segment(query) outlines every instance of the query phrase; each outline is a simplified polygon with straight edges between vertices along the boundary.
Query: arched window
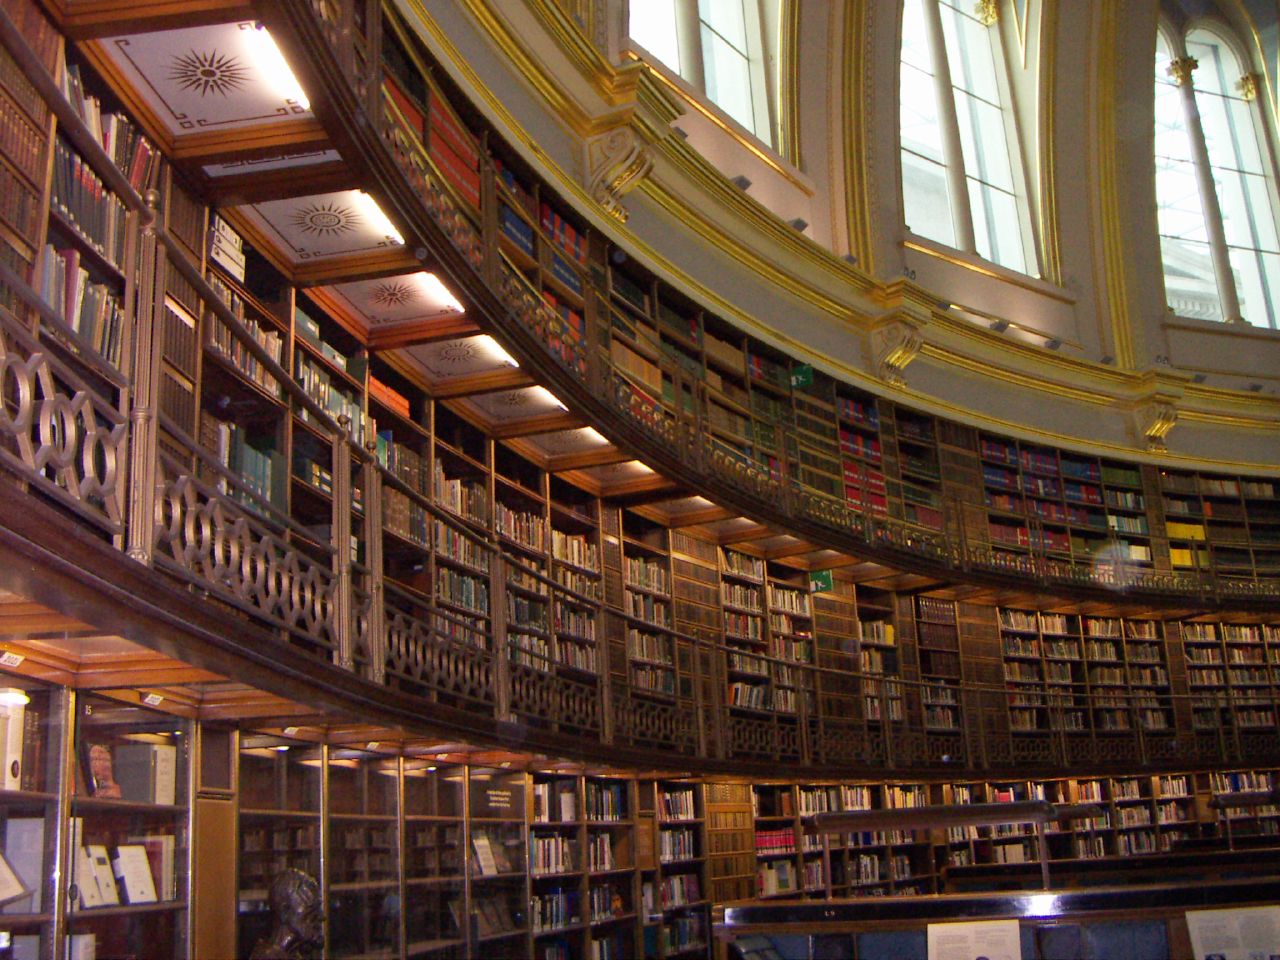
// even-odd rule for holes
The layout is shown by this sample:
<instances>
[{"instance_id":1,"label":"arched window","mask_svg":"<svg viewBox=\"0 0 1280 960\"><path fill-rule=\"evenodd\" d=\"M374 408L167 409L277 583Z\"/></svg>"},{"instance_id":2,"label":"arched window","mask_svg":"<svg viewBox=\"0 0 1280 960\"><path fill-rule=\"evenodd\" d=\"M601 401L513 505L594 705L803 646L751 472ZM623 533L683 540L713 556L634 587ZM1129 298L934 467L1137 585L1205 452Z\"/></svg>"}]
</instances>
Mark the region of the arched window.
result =
<instances>
[{"instance_id":1,"label":"arched window","mask_svg":"<svg viewBox=\"0 0 1280 960\"><path fill-rule=\"evenodd\" d=\"M1011 115L1006 109L1007 87L1000 33L995 23L995 3L979 4L980 16L971 0L904 0L900 68L900 124L904 219L910 232L970 252L1014 270L1033 274L1037 272L1021 159L1011 148L1017 143Z\"/></svg>"},{"instance_id":2,"label":"arched window","mask_svg":"<svg viewBox=\"0 0 1280 960\"><path fill-rule=\"evenodd\" d=\"M1180 35L1163 29L1157 41L1155 100L1155 148L1158 219L1167 298L1175 314L1276 328L1280 294L1280 246L1278 242L1275 187L1265 122L1257 97L1257 81L1228 35L1216 25L1199 25Z\"/></svg>"},{"instance_id":3,"label":"arched window","mask_svg":"<svg viewBox=\"0 0 1280 960\"><path fill-rule=\"evenodd\" d=\"M776 61L776 9L782 0L630 0L628 33L633 41L680 76L761 141L774 145L774 78L771 70Z\"/></svg>"}]
</instances>

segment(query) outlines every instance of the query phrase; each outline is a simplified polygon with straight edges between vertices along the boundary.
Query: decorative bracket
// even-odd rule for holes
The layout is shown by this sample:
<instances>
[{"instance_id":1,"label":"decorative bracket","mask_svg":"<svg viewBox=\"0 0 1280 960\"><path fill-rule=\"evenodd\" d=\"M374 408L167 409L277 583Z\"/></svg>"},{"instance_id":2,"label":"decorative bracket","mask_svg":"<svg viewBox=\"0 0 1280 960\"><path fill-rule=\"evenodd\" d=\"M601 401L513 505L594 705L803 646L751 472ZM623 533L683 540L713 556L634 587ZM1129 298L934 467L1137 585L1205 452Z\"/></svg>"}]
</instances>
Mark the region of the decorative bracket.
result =
<instances>
[{"instance_id":1,"label":"decorative bracket","mask_svg":"<svg viewBox=\"0 0 1280 960\"><path fill-rule=\"evenodd\" d=\"M593 199L603 207L605 211L624 224L630 215L620 201L624 195L632 190L649 172L653 165L653 156L648 147L630 126L619 126L587 139L584 144L587 187Z\"/></svg>"},{"instance_id":2,"label":"decorative bracket","mask_svg":"<svg viewBox=\"0 0 1280 960\"><path fill-rule=\"evenodd\" d=\"M1176 405L1170 402L1153 401L1135 409L1137 428L1145 440L1147 450L1151 452L1167 452L1165 437L1176 424L1178 413Z\"/></svg>"},{"instance_id":3,"label":"decorative bracket","mask_svg":"<svg viewBox=\"0 0 1280 960\"><path fill-rule=\"evenodd\" d=\"M923 332L924 322L917 318L907 315L900 315L889 320L872 332L872 349L877 374L885 381L896 386L904 385L904 370L917 356L924 342Z\"/></svg>"},{"instance_id":4,"label":"decorative bracket","mask_svg":"<svg viewBox=\"0 0 1280 960\"><path fill-rule=\"evenodd\" d=\"M924 343L924 330L932 318L933 301L922 291L903 280L890 285L879 298L889 309L871 324L868 334L868 359L877 376L894 386L904 386L904 370L918 355Z\"/></svg>"},{"instance_id":5,"label":"decorative bracket","mask_svg":"<svg viewBox=\"0 0 1280 960\"><path fill-rule=\"evenodd\" d=\"M1172 371L1146 371L1134 399L1132 409L1135 434L1149 452L1167 452L1166 438L1178 421L1178 405L1183 397L1185 384L1191 377Z\"/></svg>"}]
</instances>

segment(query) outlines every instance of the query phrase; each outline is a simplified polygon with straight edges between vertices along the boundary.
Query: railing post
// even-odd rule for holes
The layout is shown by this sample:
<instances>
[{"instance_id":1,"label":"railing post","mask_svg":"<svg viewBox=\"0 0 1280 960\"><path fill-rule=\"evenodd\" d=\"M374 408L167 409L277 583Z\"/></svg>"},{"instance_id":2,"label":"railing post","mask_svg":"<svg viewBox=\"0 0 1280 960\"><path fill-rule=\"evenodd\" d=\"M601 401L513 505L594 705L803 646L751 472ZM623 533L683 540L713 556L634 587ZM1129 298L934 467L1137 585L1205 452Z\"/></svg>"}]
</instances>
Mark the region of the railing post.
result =
<instances>
[{"instance_id":1,"label":"railing post","mask_svg":"<svg viewBox=\"0 0 1280 960\"><path fill-rule=\"evenodd\" d=\"M600 738L603 743L614 743L614 713L613 692L608 665L608 644L603 612L598 608L595 613L595 641L596 673L598 680L598 693L600 705ZM551 587L549 596L550 608L553 612L551 622L552 629L555 629L554 611L556 606L555 588Z\"/></svg>"},{"instance_id":2,"label":"railing post","mask_svg":"<svg viewBox=\"0 0 1280 960\"><path fill-rule=\"evenodd\" d=\"M506 586L507 582L506 560L500 553L494 552L492 561L490 598L492 655L493 699L496 719L510 723L515 720L512 707L511 672L506 618L507 608Z\"/></svg>"},{"instance_id":3,"label":"railing post","mask_svg":"<svg viewBox=\"0 0 1280 960\"><path fill-rule=\"evenodd\" d=\"M350 418L341 414L338 419L341 430L332 437L332 517L331 532L333 547L333 569L335 576L334 617L334 652L337 664L347 670L354 669L354 606L352 593L351 548L351 509L352 501L351 468L347 445L346 431L350 424Z\"/></svg>"},{"instance_id":4,"label":"railing post","mask_svg":"<svg viewBox=\"0 0 1280 960\"><path fill-rule=\"evenodd\" d=\"M482 275L486 285L492 290L498 291L501 300L499 236L498 217L497 181L495 168L491 156L485 151L480 152L480 207L479 226L483 256Z\"/></svg>"},{"instance_id":5,"label":"railing post","mask_svg":"<svg viewBox=\"0 0 1280 960\"><path fill-rule=\"evenodd\" d=\"M362 472L364 517L365 565L369 571L367 585L370 605L367 620L367 652L369 659L368 678L377 683L385 683L387 641L383 571L383 551L382 484L376 456L376 441L371 439L365 443L369 456L364 464Z\"/></svg>"},{"instance_id":6,"label":"railing post","mask_svg":"<svg viewBox=\"0 0 1280 960\"><path fill-rule=\"evenodd\" d=\"M127 553L135 561L150 566L152 562L156 524L159 472L156 427L159 396L159 370L162 344L158 329L158 317L164 302L165 253L156 236L155 227L159 195L154 189L146 192L147 214L138 238L135 316L133 348L133 396L131 400L128 480Z\"/></svg>"},{"instance_id":7,"label":"railing post","mask_svg":"<svg viewBox=\"0 0 1280 960\"><path fill-rule=\"evenodd\" d=\"M367 84L365 109L370 123L379 134L385 121L382 102L382 0L365 0L365 62L364 69Z\"/></svg>"},{"instance_id":8,"label":"railing post","mask_svg":"<svg viewBox=\"0 0 1280 960\"><path fill-rule=\"evenodd\" d=\"M809 715L808 704L810 692L814 695L816 705L817 688L816 683L816 671L812 676L797 663L791 667L795 674L797 699L796 712L798 731L798 743L802 764L809 765L812 760L808 721ZM805 684L813 684L812 688Z\"/></svg>"},{"instance_id":9,"label":"railing post","mask_svg":"<svg viewBox=\"0 0 1280 960\"><path fill-rule=\"evenodd\" d=\"M884 735L885 751L885 766L891 768L893 765L893 756L894 724L889 707L890 701L889 692L890 680L883 675L878 678L881 726Z\"/></svg>"}]
</instances>

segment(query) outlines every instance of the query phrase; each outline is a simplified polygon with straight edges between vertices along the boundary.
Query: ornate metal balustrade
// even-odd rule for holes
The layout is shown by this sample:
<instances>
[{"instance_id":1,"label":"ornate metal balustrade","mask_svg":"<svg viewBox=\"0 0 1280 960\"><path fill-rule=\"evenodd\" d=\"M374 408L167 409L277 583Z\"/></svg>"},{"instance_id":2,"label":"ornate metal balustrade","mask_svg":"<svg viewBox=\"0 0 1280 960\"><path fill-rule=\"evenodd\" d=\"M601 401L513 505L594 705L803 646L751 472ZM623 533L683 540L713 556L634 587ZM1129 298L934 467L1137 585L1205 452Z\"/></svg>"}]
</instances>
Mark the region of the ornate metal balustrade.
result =
<instances>
[{"instance_id":1,"label":"ornate metal balustrade","mask_svg":"<svg viewBox=\"0 0 1280 960\"><path fill-rule=\"evenodd\" d=\"M464 709L493 714L498 702L498 673L488 634L465 619L439 609L428 603L424 610L421 598L389 585L385 633L386 682L393 687L412 693L432 702L441 702ZM420 609L420 616L408 611Z\"/></svg>"},{"instance_id":2,"label":"ornate metal balustrade","mask_svg":"<svg viewBox=\"0 0 1280 960\"><path fill-rule=\"evenodd\" d=\"M287 632L290 642L311 654L330 660L338 651L336 578L330 565L320 562L288 538L289 524L271 520L260 495L246 488L237 476L227 473L223 475L224 490L205 484L192 476L187 466L163 454L161 484L157 509L155 564L267 624Z\"/></svg>"},{"instance_id":3,"label":"ornate metal balustrade","mask_svg":"<svg viewBox=\"0 0 1280 960\"><path fill-rule=\"evenodd\" d=\"M103 371L110 377L95 388L48 344L38 341L12 311L0 306L0 464L22 483L63 505L104 534L119 540L123 533L124 493L127 428L127 380L116 371ZM7 300L16 300L47 322L58 322L56 317L8 267L0 263L0 285Z\"/></svg>"}]
</instances>

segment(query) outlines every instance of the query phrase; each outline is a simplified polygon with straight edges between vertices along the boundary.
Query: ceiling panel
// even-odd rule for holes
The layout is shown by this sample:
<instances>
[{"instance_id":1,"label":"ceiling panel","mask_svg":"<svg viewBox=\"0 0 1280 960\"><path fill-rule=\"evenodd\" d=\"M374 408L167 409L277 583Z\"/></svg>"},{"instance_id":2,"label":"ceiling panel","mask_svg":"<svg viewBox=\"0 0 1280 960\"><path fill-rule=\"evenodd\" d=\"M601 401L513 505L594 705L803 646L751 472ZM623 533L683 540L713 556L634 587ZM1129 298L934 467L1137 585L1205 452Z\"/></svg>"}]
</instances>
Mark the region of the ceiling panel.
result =
<instances>
[{"instance_id":1,"label":"ceiling panel","mask_svg":"<svg viewBox=\"0 0 1280 960\"><path fill-rule=\"evenodd\" d=\"M372 199L357 189L272 201L235 208L258 229L278 254L294 265L322 259L329 259L402 247L401 239L381 215Z\"/></svg>"},{"instance_id":2,"label":"ceiling panel","mask_svg":"<svg viewBox=\"0 0 1280 960\"><path fill-rule=\"evenodd\" d=\"M462 314L462 307L435 274L419 271L396 276L361 280L324 287L325 292L350 314L362 319L367 330L382 330Z\"/></svg>"},{"instance_id":3,"label":"ceiling panel","mask_svg":"<svg viewBox=\"0 0 1280 960\"><path fill-rule=\"evenodd\" d=\"M514 369L514 362L486 334L469 337L444 340L410 346L397 351L423 372L431 382L436 383L444 380Z\"/></svg>"},{"instance_id":4,"label":"ceiling panel","mask_svg":"<svg viewBox=\"0 0 1280 960\"><path fill-rule=\"evenodd\" d=\"M592 428L586 427L578 429L563 430L529 436L525 442L547 457L552 457L589 452L607 448L611 446L609 441Z\"/></svg>"},{"instance_id":5,"label":"ceiling panel","mask_svg":"<svg viewBox=\"0 0 1280 960\"><path fill-rule=\"evenodd\" d=\"M475 395L460 401L461 405L469 407L488 421L506 423L541 417L562 412L566 409L550 392L538 386Z\"/></svg>"},{"instance_id":6,"label":"ceiling panel","mask_svg":"<svg viewBox=\"0 0 1280 960\"><path fill-rule=\"evenodd\" d=\"M262 125L275 121L313 117L267 32L248 20L233 23L171 30L134 36L114 36L101 41L101 48L173 136Z\"/></svg>"}]
</instances>

